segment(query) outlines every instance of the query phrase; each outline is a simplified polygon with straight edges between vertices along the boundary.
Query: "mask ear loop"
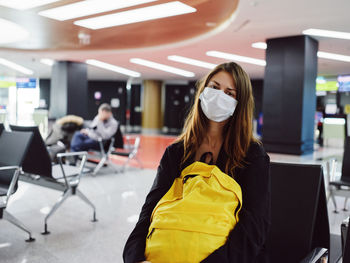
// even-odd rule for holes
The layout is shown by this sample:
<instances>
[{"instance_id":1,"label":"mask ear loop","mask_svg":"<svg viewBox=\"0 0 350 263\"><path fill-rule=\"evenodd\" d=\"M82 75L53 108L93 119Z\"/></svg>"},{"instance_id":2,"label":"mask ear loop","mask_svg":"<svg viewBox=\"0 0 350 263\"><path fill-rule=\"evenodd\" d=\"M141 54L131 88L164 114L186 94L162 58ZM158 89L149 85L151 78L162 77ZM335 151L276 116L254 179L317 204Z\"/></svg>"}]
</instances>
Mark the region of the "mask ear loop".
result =
<instances>
[{"instance_id":1,"label":"mask ear loop","mask_svg":"<svg viewBox=\"0 0 350 263\"><path fill-rule=\"evenodd\" d=\"M213 165L213 153L211 152L205 152L205 154L204 152L200 158L200 162L207 163L207 164L212 165ZM208 163L206 161L206 159L209 154L210 159Z\"/></svg>"}]
</instances>

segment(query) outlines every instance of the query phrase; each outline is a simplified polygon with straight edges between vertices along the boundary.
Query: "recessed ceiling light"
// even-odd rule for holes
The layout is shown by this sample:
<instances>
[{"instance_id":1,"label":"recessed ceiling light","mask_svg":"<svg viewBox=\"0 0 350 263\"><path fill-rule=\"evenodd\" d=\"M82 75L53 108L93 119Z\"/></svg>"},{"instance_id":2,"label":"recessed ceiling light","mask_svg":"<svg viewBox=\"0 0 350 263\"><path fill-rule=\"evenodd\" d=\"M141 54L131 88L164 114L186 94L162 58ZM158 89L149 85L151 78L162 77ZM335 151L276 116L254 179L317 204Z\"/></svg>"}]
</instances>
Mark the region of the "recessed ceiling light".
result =
<instances>
[{"instance_id":1,"label":"recessed ceiling light","mask_svg":"<svg viewBox=\"0 0 350 263\"><path fill-rule=\"evenodd\" d=\"M318 29L311 29L313 28L305 30L302 33L306 35L310 35L317 36L334 38L345 39L350 40L350 33L344 32L334 31Z\"/></svg>"},{"instance_id":2,"label":"recessed ceiling light","mask_svg":"<svg viewBox=\"0 0 350 263\"><path fill-rule=\"evenodd\" d=\"M0 64L13 69L27 75L32 75L34 73L33 71L22 66L8 60L1 58L0 59Z\"/></svg>"},{"instance_id":3,"label":"recessed ceiling light","mask_svg":"<svg viewBox=\"0 0 350 263\"><path fill-rule=\"evenodd\" d=\"M253 49L254 48L263 49L267 49L267 44L264 42L256 42L252 44Z\"/></svg>"},{"instance_id":4,"label":"recessed ceiling light","mask_svg":"<svg viewBox=\"0 0 350 263\"><path fill-rule=\"evenodd\" d=\"M266 62L265 60L257 59L249 57L242 56L234 54L227 53L218 51L209 51L205 53L207 54L206 55L214 57L221 58L229 60L242 62L246 63L253 64L261 66L266 66Z\"/></svg>"},{"instance_id":5,"label":"recessed ceiling light","mask_svg":"<svg viewBox=\"0 0 350 263\"><path fill-rule=\"evenodd\" d=\"M146 21L168 17L180 15L189 13L196 12L196 9L192 7L177 1L156 5L148 7L140 8L117 13L91 18L75 21L74 24L80 26L85 27L91 29L98 29L111 27Z\"/></svg>"},{"instance_id":6,"label":"recessed ceiling light","mask_svg":"<svg viewBox=\"0 0 350 263\"><path fill-rule=\"evenodd\" d=\"M29 37L29 32L20 26L10 21L3 19L0 18L0 23L1 33L0 44L4 44L11 43L23 40Z\"/></svg>"},{"instance_id":7,"label":"recessed ceiling light","mask_svg":"<svg viewBox=\"0 0 350 263\"><path fill-rule=\"evenodd\" d=\"M48 4L55 2L57 2L60 0L25 0L27 1L19 0L0 0L0 5L3 6L10 8L21 10L29 9L32 8Z\"/></svg>"},{"instance_id":8,"label":"recessed ceiling light","mask_svg":"<svg viewBox=\"0 0 350 263\"><path fill-rule=\"evenodd\" d=\"M171 55L173 56L168 56L168 59L174 61L187 64L192 65L209 69L211 69L215 68L216 65L211 63L206 62L194 59L184 57L175 55Z\"/></svg>"},{"instance_id":9,"label":"recessed ceiling light","mask_svg":"<svg viewBox=\"0 0 350 263\"><path fill-rule=\"evenodd\" d=\"M86 62L87 64L102 68L108 70L119 73L125 75L133 77L139 77L142 75L138 72L137 72L124 68L110 64L96 60L92 59L88 59L90 60L86 60Z\"/></svg>"},{"instance_id":10,"label":"recessed ceiling light","mask_svg":"<svg viewBox=\"0 0 350 263\"><path fill-rule=\"evenodd\" d=\"M61 21L67 20L80 17L87 16L100 13L119 9L152 2L157 0L130 0L126 1L116 0L91 0L89 1L82 1L42 11L38 13L39 15L54 19Z\"/></svg>"},{"instance_id":11,"label":"recessed ceiling light","mask_svg":"<svg viewBox=\"0 0 350 263\"><path fill-rule=\"evenodd\" d=\"M172 67L167 65L161 64L147 60L142 59L138 58L134 58L130 59L130 62L148 67L159 70L175 74L187 77L193 77L196 75L192 72L186 71L178 68Z\"/></svg>"},{"instance_id":12,"label":"recessed ceiling light","mask_svg":"<svg viewBox=\"0 0 350 263\"><path fill-rule=\"evenodd\" d=\"M54 60L45 58L41 59L40 60L41 63L49 66L53 66L54 62Z\"/></svg>"},{"instance_id":13,"label":"recessed ceiling light","mask_svg":"<svg viewBox=\"0 0 350 263\"><path fill-rule=\"evenodd\" d=\"M325 52L319 51L318 50L317 55L320 59L321 58L340 61L346 62L350 62L350 56L338 54Z\"/></svg>"}]
</instances>

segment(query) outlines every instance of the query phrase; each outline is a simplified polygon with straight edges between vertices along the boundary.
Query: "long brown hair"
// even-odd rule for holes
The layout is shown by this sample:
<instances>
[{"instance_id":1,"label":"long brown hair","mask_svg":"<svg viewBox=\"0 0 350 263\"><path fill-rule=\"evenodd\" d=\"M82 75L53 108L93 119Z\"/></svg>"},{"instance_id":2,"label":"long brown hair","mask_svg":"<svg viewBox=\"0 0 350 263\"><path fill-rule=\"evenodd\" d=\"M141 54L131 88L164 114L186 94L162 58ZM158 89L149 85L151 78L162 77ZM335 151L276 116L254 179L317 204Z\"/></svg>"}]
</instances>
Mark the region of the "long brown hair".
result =
<instances>
[{"instance_id":1,"label":"long brown hair","mask_svg":"<svg viewBox=\"0 0 350 263\"><path fill-rule=\"evenodd\" d=\"M254 101L250 79L247 73L237 63L231 62L218 65L201 80L197 84L197 90L194 103L186 119L182 133L177 141L183 141L184 145L184 155L182 159L182 164L186 162L198 149L202 143L206 135L208 123L208 119L204 114L200 106L199 97L202 92L209 82L212 77L219 72L224 71L228 73L232 76L236 90L236 98L238 102L235 111L226 124L224 128L224 140L223 144L224 150L228 157L225 167L225 172L234 175L234 169L237 167L243 167L245 157L251 142L260 142L253 137L252 125L254 108Z\"/></svg>"}]
</instances>

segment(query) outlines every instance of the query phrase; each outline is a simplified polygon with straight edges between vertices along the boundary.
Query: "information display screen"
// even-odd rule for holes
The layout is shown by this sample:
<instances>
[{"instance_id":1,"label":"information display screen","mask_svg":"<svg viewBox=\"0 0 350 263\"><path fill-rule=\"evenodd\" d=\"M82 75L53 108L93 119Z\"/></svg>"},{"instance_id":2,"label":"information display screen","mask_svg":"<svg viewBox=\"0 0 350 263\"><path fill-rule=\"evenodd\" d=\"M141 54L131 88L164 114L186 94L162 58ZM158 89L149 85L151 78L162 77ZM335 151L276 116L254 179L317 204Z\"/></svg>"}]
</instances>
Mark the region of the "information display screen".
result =
<instances>
[{"instance_id":1,"label":"information display screen","mask_svg":"<svg viewBox=\"0 0 350 263\"><path fill-rule=\"evenodd\" d=\"M338 82L339 88L339 92L350 92L350 75L345 75L343 76L338 76Z\"/></svg>"}]
</instances>

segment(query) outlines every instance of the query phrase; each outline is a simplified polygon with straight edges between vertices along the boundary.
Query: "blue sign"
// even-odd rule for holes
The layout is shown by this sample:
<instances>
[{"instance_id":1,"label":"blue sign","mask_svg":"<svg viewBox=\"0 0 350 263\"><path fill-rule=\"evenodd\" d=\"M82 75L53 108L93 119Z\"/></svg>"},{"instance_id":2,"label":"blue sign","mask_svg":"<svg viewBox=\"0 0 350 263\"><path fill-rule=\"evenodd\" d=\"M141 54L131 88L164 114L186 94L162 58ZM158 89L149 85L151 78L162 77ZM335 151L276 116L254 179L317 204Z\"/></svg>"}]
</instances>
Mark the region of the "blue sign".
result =
<instances>
[{"instance_id":1,"label":"blue sign","mask_svg":"<svg viewBox=\"0 0 350 263\"><path fill-rule=\"evenodd\" d=\"M26 79L20 79L16 81L16 87L19 88L36 88L36 79L34 78L30 78Z\"/></svg>"}]
</instances>

